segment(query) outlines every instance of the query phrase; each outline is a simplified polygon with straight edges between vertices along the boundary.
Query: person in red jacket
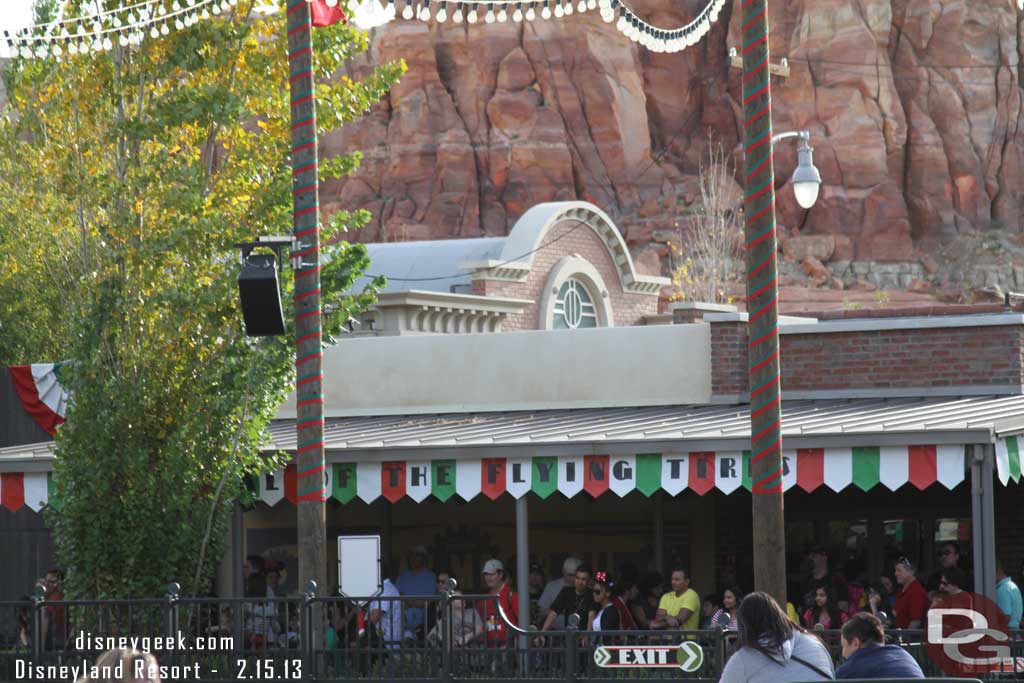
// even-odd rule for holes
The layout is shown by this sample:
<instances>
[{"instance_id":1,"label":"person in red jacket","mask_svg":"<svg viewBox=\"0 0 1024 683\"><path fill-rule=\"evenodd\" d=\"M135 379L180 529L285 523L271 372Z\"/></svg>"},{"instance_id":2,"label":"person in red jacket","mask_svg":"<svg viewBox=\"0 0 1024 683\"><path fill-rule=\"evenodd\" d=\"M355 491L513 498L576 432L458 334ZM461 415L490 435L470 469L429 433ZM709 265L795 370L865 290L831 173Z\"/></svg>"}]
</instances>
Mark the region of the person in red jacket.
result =
<instances>
[{"instance_id":1,"label":"person in red jacket","mask_svg":"<svg viewBox=\"0 0 1024 683\"><path fill-rule=\"evenodd\" d=\"M916 578L913 565L906 557L898 559L895 568L895 576L900 589L896 597L894 606L895 620L896 627L900 629L917 629L923 627L924 618L929 606L928 596L924 588Z\"/></svg>"},{"instance_id":2,"label":"person in red jacket","mask_svg":"<svg viewBox=\"0 0 1024 683\"><path fill-rule=\"evenodd\" d=\"M515 643L504 620L518 624L517 595L507 584L504 566L500 560L491 558L485 563L482 572L489 595L497 596L497 600L485 600L477 603L476 609L484 623L484 628L487 647L501 647ZM504 619L498 611L498 605L506 618Z\"/></svg>"}]
</instances>

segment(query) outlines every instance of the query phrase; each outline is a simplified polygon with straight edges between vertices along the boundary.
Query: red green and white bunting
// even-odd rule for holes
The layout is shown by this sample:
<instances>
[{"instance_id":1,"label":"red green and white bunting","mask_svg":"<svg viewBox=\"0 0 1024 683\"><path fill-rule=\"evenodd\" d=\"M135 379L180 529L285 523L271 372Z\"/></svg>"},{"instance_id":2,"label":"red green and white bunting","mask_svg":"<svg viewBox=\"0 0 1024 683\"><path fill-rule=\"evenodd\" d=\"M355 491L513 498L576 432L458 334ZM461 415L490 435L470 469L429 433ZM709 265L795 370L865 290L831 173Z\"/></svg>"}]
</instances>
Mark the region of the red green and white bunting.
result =
<instances>
[{"instance_id":1,"label":"red green and white bunting","mask_svg":"<svg viewBox=\"0 0 1024 683\"><path fill-rule=\"evenodd\" d=\"M1020 482L1022 474L1022 462L1020 446L1024 440L1024 436L1012 436L1004 439L999 439L996 443L996 461L997 475L1001 483L1005 486L1011 479L1015 484Z\"/></svg>"},{"instance_id":2,"label":"red green and white bunting","mask_svg":"<svg viewBox=\"0 0 1024 683\"><path fill-rule=\"evenodd\" d=\"M38 512L48 505L55 504L56 498L53 491L52 473L42 472L35 472L19 473L0 473L0 505L10 511L15 512L26 506L34 511Z\"/></svg>"},{"instance_id":3,"label":"red green and white bunting","mask_svg":"<svg viewBox=\"0 0 1024 683\"><path fill-rule=\"evenodd\" d=\"M620 498L636 490L648 497L660 489L674 496L688 489L701 496L715 489L726 494L751 489L750 452L688 452L672 454L607 455L519 458L483 458L479 460L392 460L380 462L337 463L328 468L326 484L335 499L344 504L357 498L367 503L382 497L393 503L407 497L419 503L431 496L443 502L455 497L468 501L482 494L493 501L506 494L518 498L530 493L545 499L557 491L568 498L584 493L594 498L611 493ZM899 447L805 449L785 451L783 485L786 490L797 487L809 493L823 486L836 492L852 486L866 491L880 484L893 491L909 483L920 490L938 482L950 490L965 479L964 446L905 446ZM294 498L294 476L289 494L288 470L262 477L258 496L269 505Z\"/></svg>"},{"instance_id":4,"label":"red green and white bunting","mask_svg":"<svg viewBox=\"0 0 1024 683\"><path fill-rule=\"evenodd\" d=\"M27 365L14 365L9 368L16 391L26 412L50 435L55 435L56 427L65 421L69 394L60 380L62 363L46 363Z\"/></svg>"}]
</instances>

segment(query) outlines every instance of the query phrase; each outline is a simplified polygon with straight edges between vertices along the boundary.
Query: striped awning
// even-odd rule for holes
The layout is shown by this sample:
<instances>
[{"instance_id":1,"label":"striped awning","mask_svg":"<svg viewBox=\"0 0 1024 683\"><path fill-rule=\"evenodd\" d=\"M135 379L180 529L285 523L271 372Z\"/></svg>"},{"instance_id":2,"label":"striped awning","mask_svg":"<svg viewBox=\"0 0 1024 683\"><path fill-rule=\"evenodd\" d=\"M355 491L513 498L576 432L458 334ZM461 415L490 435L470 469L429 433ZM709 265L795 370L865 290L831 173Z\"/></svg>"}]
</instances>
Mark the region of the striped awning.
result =
<instances>
[{"instance_id":1,"label":"striped awning","mask_svg":"<svg viewBox=\"0 0 1024 683\"><path fill-rule=\"evenodd\" d=\"M334 463L325 475L327 487L333 498L344 504L359 499L367 503L382 497L393 503L407 497L419 503L431 496L443 502L455 496L467 501L482 495L493 500L507 493L516 499L531 493L543 499L557 492L568 498L584 493L596 499L610 491L620 498L636 490L647 497L660 490L674 496L688 490L702 496L714 489L726 494L751 489L750 452L689 452L665 454L540 456L529 458L506 458L403 460ZM809 493L823 487L838 493L851 485L865 492L879 485L894 491L908 484L920 490L937 483L951 490L965 479L964 445L914 446L801 449L784 452L783 490L796 487ZM255 494L268 505L297 500L294 464L285 469L261 477Z\"/></svg>"}]
</instances>

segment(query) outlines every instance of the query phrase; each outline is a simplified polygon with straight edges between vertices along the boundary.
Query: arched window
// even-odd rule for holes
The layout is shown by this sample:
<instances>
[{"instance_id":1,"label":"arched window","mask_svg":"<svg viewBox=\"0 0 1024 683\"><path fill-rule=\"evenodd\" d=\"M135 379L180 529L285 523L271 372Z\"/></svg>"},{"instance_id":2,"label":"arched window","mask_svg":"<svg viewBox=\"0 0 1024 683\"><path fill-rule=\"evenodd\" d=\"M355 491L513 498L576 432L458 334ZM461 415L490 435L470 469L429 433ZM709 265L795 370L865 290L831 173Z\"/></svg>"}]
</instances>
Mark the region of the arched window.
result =
<instances>
[{"instance_id":1,"label":"arched window","mask_svg":"<svg viewBox=\"0 0 1024 683\"><path fill-rule=\"evenodd\" d=\"M592 297L583 283L574 278L570 278L563 283L559 289L553 311L553 329L562 329L593 328L598 327L598 316Z\"/></svg>"}]
</instances>

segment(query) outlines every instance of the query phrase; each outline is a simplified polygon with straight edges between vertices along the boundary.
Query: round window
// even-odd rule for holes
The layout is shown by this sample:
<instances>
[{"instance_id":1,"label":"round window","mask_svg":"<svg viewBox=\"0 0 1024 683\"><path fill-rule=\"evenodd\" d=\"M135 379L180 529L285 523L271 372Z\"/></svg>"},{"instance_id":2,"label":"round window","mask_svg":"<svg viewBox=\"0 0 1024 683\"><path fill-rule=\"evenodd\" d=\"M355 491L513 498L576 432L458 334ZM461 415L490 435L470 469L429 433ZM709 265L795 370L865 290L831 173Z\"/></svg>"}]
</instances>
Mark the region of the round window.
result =
<instances>
[{"instance_id":1,"label":"round window","mask_svg":"<svg viewBox=\"0 0 1024 683\"><path fill-rule=\"evenodd\" d=\"M591 296L583 284L576 279L569 279L560 287L554 307L554 313L553 328L560 329L593 328L598 326L596 310Z\"/></svg>"}]
</instances>

